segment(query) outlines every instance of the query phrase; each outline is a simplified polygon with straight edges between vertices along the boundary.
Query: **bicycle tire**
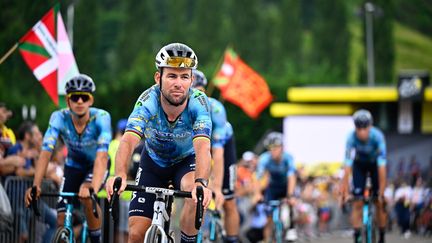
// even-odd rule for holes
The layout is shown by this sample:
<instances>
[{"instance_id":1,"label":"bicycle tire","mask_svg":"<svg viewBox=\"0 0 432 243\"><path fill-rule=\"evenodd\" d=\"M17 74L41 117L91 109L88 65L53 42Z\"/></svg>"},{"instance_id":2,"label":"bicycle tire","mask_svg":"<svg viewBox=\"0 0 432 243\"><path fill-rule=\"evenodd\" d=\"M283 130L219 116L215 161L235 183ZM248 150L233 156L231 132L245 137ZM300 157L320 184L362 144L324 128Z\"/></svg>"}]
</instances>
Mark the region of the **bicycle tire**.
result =
<instances>
[{"instance_id":1,"label":"bicycle tire","mask_svg":"<svg viewBox=\"0 0 432 243\"><path fill-rule=\"evenodd\" d=\"M73 237L72 242L69 241L69 238L72 233L70 229L63 227L57 229L54 235L53 241L51 242L55 243L75 243L75 239Z\"/></svg>"},{"instance_id":2,"label":"bicycle tire","mask_svg":"<svg viewBox=\"0 0 432 243\"><path fill-rule=\"evenodd\" d=\"M149 231L148 236L144 242L145 243L161 243L162 240L161 235L158 228L153 226L152 226L148 229Z\"/></svg>"}]
</instances>

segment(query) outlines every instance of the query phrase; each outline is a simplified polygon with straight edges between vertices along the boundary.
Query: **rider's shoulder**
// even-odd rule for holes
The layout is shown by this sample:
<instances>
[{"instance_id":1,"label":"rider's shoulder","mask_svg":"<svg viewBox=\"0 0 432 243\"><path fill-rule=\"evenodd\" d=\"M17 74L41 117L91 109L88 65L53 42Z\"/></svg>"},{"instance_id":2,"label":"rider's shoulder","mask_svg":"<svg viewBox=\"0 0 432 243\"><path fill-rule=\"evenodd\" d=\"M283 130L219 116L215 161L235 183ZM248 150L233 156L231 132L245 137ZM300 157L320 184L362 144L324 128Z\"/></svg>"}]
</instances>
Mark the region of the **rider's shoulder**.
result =
<instances>
[{"instance_id":1,"label":"rider's shoulder","mask_svg":"<svg viewBox=\"0 0 432 243\"><path fill-rule=\"evenodd\" d=\"M210 111L210 108L209 99L205 93L197 89L190 89L189 92L189 107L203 107L208 111Z\"/></svg>"},{"instance_id":2,"label":"rider's shoulder","mask_svg":"<svg viewBox=\"0 0 432 243\"><path fill-rule=\"evenodd\" d=\"M70 114L70 110L68 108L64 108L62 109L57 110L53 112L52 111L51 118L52 119L63 119L68 115Z\"/></svg>"},{"instance_id":3,"label":"rider's shoulder","mask_svg":"<svg viewBox=\"0 0 432 243\"><path fill-rule=\"evenodd\" d=\"M90 121L95 120L96 122L97 123L105 121L109 122L111 121L111 117L109 112L103 109L98 108L94 107L91 107L90 110Z\"/></svg>"},{"instance_id":4,"label":"rider's shoulder","mask_svg":"<svg viewBox=\"0 0 432 243\"><path fill-rule=\"evenodd\" d=\"M153 104L157 103L158 94L160 93L159 85L155 84L141 93L135 104L135 108L136 107L148 106L149 104Z\"/></svg>"},{"instance_id":5,"label":"rider's shoulder","mask_svg":"<svg viewBox=\"0 0 432 243\"><path fill-rule=\"evenodd\" d=\"M371 128L371 132L372 136L377 138L378 139L384 139L384 133L378 128L374 126L372 127Z\"/></svg>"}]
</instances>

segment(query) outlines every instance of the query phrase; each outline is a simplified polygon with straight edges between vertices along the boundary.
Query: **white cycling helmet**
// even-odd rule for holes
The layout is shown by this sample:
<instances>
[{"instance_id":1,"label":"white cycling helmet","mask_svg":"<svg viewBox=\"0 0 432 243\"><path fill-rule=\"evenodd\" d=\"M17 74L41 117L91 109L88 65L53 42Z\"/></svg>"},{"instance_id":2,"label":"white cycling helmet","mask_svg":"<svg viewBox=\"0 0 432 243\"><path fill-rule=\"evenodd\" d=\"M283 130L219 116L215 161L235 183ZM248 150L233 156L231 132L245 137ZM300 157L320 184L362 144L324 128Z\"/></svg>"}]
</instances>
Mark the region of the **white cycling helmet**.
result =
<instances>
[{"instance_id":1,"label":"white cycling helmet","mask_svg":"<svg viewBox=\"0 0 432 243\"><path fill-rule=\"evenodd\" d=\"M155 61L156 68L159 69L164 67L181 68L185 68L196 69L198 65L198 61L197 57L192 49L186 45L181 43L171 43L161 48L159 52L157 53Z\"/></svg>"},{"instance_id":2,"label":"white cycling helmet","mask_svg":"<svg viewBox=\"0 0 432 243\"><path fill-rule=\"evenodd\" d=\"M200 87L206 87L208 82L207 83L207 79L204 74L204 73L196 69L192 71L194 78L194 82L193 80L192 86L193 88Z\"/></svg>"},{"instance_id":3,"label":"white cycling helmet","mask_svg":"<svg viewBox=\"0 0 432 243\"><path fill-rule=\"evenodd\" d=\"M272 132L268 134L263 143L265 144L263 145L267 148L275 146L281 146L283 141L283 134L279 132Z\"/></svg>"},{"instance_id":4,"label":"white cycling helmet","mask_svg":"<svg viewBox=\"0 0 432 243\"><path fill-rule=\"evenodd\" d=\"M92 78L87 75L83 74L79 74L68 81L66 82L65 89L66 93L68 94L72 92L87 92L92 93L94 92L96 88L95 84L92 79Z\"/></svg>"},{"instance_id":5,"label":"white cycling helmet","mask_svg":"<svg viewBox=\"0 0 432 243\"><path fill-rule=\"evenodd\" d=\"M371 113L367 110L363 109L360 109L353 114L353 120L356 128L365 128L373 124L373 120Z\"/></svg>"}]
</instances>

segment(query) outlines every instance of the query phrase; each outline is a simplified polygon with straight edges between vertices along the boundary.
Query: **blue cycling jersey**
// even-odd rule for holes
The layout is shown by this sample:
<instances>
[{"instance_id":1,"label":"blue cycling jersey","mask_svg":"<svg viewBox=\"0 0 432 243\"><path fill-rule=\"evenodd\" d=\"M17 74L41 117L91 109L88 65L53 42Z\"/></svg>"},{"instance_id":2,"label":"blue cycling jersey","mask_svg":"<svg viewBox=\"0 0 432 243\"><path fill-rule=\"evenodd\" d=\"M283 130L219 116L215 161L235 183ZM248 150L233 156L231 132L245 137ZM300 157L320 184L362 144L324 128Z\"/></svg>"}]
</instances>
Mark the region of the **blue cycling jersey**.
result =
<instances>
[{"instance_id":1,"label":"blue cycling jersey","mask_svg":"<svg viewBox=\"0 0 432 243\"><path fill-rule=\"evenodd\" d=\"M375 127L371 127L368 140L364 142L358 139L356 135L355 131L350 132L347 139L346 148L345 165L351 167L354 161L365 163L377 162L379 166L385 165L387 161L386 160L386 146L385 139L383 133L379 129Z\"/></svg>"},{"instance_id":2,"label":"blue cycling jersey","mask_svg":"<svg viewBox=\"0 0 432 243\"><path fill-rule=\"evenodd\" d=\"M208 99L204 93L198 90L190 89L186 108L177 119L173 123L168 121L160 103L160 97L161 95L159 85L153 85L152 87L143 92L136 102L134 109L129 117L126 132L130 132L136 135L140 138L145 137L145 147L151 159L157 164L162 167L167 167L179 162L191 155L195 153L192 141L198 137L205 137L209 139L212 131L212 122L210 117Z\"/></svg>"},{"instance_id":3,"label":"blue cycling jersey","mask_svg":"<svg viewBox=\"0 0 432 243\"><path fill-rule=\"evenodd\" d=\"M231 124L227 120L226 111L222 103L215 99L209 96L209 101L211 113L212 127L211 146L217 148L221 148L225 145L226 141L231 138L233 134L233 130Z\"/></svg>"},{"instance_id":4,"label":"blue cycling jersey","mask_svg":"<svg viewBox=\"0 0 432 243\"><path fill-rule=\"evenodd\" d=\"M289 154L285 152L282 153L282 158L280 162L278 162L272 159L271 153L268 151L262 154L259 158L256 175L257 175L257 178L261 178L267 170L270 175L269 188L277 188L284 187L286 188L288 180L288 176L290 176L294 174L296 170L294 164L293 157Z\"/></svg>"},{"instance_id":5,"label":"blue cycling jersey","mask_svg":"<svg viewBox=\"0 0 432 243\"><path fill-rule=\"evenodd\" d=\"M64 109L53 112L50 119L48 128L44 136L42 150L51 152L54 150L58 137L60 136L67 147L68 152L65 165L80 169L87 169L93 167L97 152L107 152L109 144L112 138L110 114L106 111L101 109L90 107L90 118L85 128L81 134L78 134L73 124L71 111L68 109Z\"/></svg>"}]
</instances>

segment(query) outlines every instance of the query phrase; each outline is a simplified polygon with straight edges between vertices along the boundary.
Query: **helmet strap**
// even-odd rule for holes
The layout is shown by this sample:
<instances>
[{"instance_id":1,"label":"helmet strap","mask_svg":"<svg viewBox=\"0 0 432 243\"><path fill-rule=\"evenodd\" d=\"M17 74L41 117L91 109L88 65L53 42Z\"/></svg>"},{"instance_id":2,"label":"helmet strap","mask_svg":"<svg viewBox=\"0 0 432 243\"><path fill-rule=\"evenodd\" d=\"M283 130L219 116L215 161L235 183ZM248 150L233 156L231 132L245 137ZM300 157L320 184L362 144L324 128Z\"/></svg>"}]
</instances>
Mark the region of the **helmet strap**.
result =
<instances>
[{"instance_id":1,"label":"helmet strap","mask_svg":"<svg viewBox=\"0 0 432 243\"><path fill-rule=\"evenodd\" d=\"M161 92L162 92L162 80L163 72L163 68L159 68L160 77L159 80L159 84Z\"/></svg>"}]
</instances>

